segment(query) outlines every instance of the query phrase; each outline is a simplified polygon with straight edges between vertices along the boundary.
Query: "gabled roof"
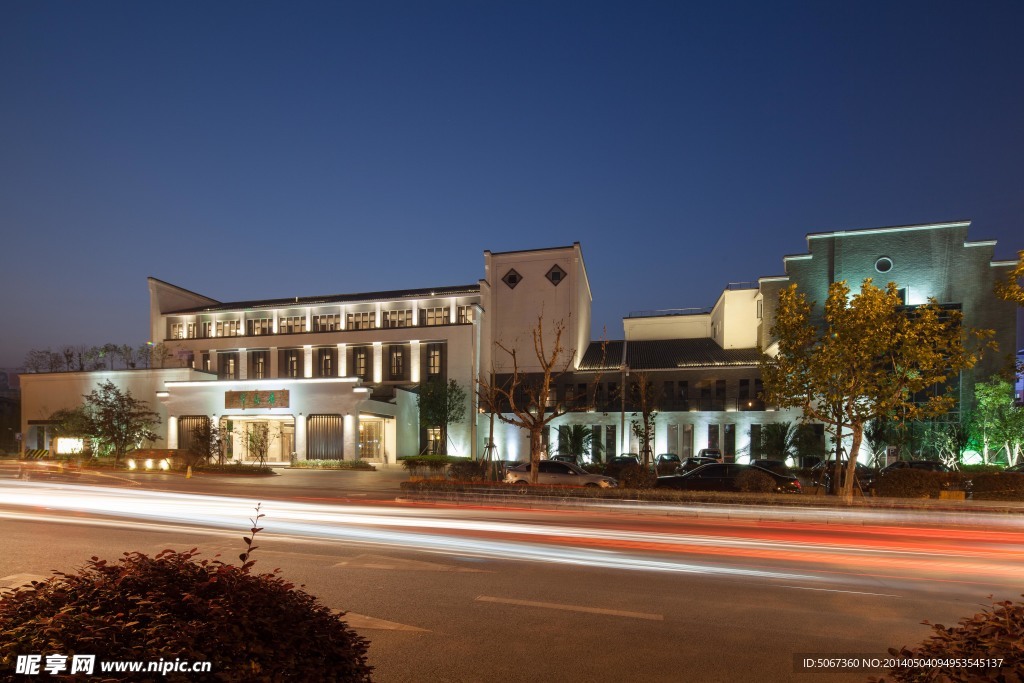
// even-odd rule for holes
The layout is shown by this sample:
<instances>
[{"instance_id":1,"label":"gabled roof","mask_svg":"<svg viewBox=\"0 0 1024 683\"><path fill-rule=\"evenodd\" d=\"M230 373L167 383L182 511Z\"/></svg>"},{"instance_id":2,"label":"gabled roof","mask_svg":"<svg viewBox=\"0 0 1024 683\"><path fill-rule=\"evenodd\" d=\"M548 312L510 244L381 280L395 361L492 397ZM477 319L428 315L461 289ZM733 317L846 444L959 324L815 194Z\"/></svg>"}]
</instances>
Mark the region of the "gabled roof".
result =
<instances>
[{"instance_id":1,"label":"gabled roof","mask_svg":"<svg viewBox=\"0 0 1024 683\"><path fill-rule=\"evenodd\" d=\"M761 356L758 349L723 349L710 338L651 340L631 341L626 344L626 365L632 370L663 370L667 369L758 365ZM623 340L606 342L603 364L601 360L602 352L600 341L591 343L580 364L579 370L608 370L621 368Z\"/></svg>"},{"instance_id":2,"label":"gabled roof","mask_svg":"<svg viewBox=\"0 0 1024 683\"><path fill-rule=\"evenodd\" d=\"M396 300L478 294L481 288L478 284L416 289L396 290L320 296L226 302L211 305L168 312L174 314L187 314L244 309L270 309L367 301Z\"/></svg>"}]
</instances>

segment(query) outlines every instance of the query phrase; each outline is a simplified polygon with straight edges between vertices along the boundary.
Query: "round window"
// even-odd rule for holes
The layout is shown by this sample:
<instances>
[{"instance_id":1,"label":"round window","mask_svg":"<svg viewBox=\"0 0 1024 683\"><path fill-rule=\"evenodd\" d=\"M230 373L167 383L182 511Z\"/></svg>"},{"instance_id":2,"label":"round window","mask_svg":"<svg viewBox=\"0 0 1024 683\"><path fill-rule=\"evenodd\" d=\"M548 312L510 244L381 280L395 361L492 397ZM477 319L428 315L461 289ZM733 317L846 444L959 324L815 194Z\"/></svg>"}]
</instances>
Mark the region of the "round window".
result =
<instances>
[{"instance_id":1,"label":"round window","mask_svg":"<svg viewBox=\"0 0 1024 683\"><path fill-rule=\"evenodd\" d=\"M881 257L876 261L875 266L876 271L880 273L885 273L890 271L893 267L893 263L891 259L887 257Z\"/></svg>"}]
</instances>

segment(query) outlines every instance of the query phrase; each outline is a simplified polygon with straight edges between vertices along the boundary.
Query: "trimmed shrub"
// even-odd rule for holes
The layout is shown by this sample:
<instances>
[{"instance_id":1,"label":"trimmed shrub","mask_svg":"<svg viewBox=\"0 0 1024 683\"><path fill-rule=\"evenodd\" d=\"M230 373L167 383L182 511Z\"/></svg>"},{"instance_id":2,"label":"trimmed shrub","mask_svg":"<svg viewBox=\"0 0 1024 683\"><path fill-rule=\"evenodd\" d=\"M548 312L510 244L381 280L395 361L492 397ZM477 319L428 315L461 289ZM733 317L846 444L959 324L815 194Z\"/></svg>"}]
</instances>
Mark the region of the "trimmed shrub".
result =
<instances>
[{"instance_id":1,"label":"trimmed shrub","mask_svg":"<svg viewBox=\"0 0 1024 683\"><path fill-rule=\"evenodd\" d=\"M5 670L13 671L18 653L94 654L98 660L186 660L211 662L211 680L232 681L323 680L369 681L372 668L366 658L368 642L349 628L344 620L310 595L274 574L249 574L252 561L236 567L217 560L195 560L196 550L184 552L165 550L152 557L137 552L127 553L114 565L94 556L76 573L54 572L53 578L18 589L0 599L0 663ZM137 677L130 680L190 681L192 675L172 672L165 676Z\"/></svg>"},{"instance_id":2,"label":"trimmed shrub","mask_svg":"<svg viewBox=\"0 0 1024 683\"><path fill-rule=\"evenodd\" d=\"M775 491L777 487L775 481L772 476L764 472L760 472L753 469L748 469L740 473L736 478L735 482L737 487L740 491L747 492L767 493Z\"/></svg>"},{"instance_id":3,"label":"trimmed shrub","mask_svg":"<svg viewBox=\"0 0 1024 683\"><path fill-rule=\"evenodd\" d=\"M606 467L604 463L596 462L586 463L580 466L583 470L590 474L597 474L601 475L605 474L605 469Z\"/></svg>"},{"instance_id":4,"label":"trimmed shrub","mask_svg":"<svg viewBox=\"0 0 1024 683\"><path fill-rule=\"evenodd\" d=\"M376 471L376 467L370 462L363 460L337 460L316 459L312 460L297 460L291 464L291 468L306 469L328 469L357 470Z\"/></svg>"},{"instance_id":5,"label":"trimmed shrub","mask_svg":"<svg viewBox=\"0 0 1024 683\"><path fill-rule=\"evenodd\" d=\"M1007 500L1020 501L1024 500L1024 473L1008 472L993 473L977 475L972 480L972 497L981 500Z\"/></svg>"},{"instance_id":6,"label":"trimmed shrub","mask_svg":"<svg viewBox=\"0 0 1024 683\"><path fill-rule=\"evenodd\" d=\"M442 478L444 471L449 463L457 461L466 461L466 458L455 458L445 455L421 455L419 456L409 456L398 458L402 463L404 468L412 475L420 475L425 471L429 472L429 476L438 478Z\"/></svg>"},{"instance_id":7,"label":"trimmed shrub","mask_svg":"<svg viewBox=\"0 0 1024 683\"><path fill-rule=\"evenodd\" d=\"M193 471L197 472L214 473L220 473L246 475L271 475L275 474L273 468L266 466L258 466L238 462L223 465L215 464L204 464L193 466Z\"/></svg>"},{"instance_id":8,"label":"trimmed shrub","mask_svg":"<svg viewBox=\"0 0 1024 683\"><path fill-rule=\"evenodd\" d=\"M950 487L950 477L948 473L909 468L904 468L889 471L877 478L874 485L875 494L880 496L910 498L937 498L941 490Z\"/></svg>"},{"instance_id":9,"label":"trimmed shrub","mask_svg":"<svg viewBox=\"0 0 1024 683\"><path fill-rule=\"evenodd\" d=\"M454 462L450 462L448 473L450 479L461 481L476 481L484 479L484 470L482 461L465 460Z\"/></svg>"},{"instance_id":10,"label":"trimmed shrub","mask_svg":"<svg viewBox=\"0 0 1024 683\"><path fill-rule=\"evenodd\" d=\"M620 487L631 489L649 489L654 487L658 476L647 470L641 465L629 465L619 469L617 474L613 475L618 481Z\"/></svg>"},{"instance_id":11,"label":"trimmed shrub","mask_svg":"<svg viewBox=\"0 0 1024 683\"><path fill-rule=\"evenodd\" d=\"M926 668L902 667L890 669L891 680L903 683L934 681L946 681L952 683L971 683L1020 681L1024 665L1024 603L1009 601L993 602L992 608L960 620L957 626L947 628L940 624L923 623L931 626L935 634L916 648L889 649L889 653L895 658L924 660L931 659L948 660L954 664L958 660L1003 660L1002 667L980 667L960 668L952 665ZM882 683L888 679L870 679Z\"/></svg>"}]
</instances>

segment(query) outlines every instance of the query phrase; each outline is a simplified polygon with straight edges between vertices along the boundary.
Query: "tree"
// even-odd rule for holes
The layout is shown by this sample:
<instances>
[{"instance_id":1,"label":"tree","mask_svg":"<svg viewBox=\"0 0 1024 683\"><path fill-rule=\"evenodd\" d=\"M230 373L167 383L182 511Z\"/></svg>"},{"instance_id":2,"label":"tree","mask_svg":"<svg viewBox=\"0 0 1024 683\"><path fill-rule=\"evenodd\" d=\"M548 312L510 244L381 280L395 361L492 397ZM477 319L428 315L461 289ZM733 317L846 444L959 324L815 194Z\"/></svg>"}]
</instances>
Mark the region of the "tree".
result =
<instances>
[{"instance_id":1,"label":"tree","mask_svg":"<svg viewBox=\"0 0 1024 683\"><path fill-rule=\"evenodd\" d=\"M440 438L433 443L435 452L447 453L448 425L464 421L466 410L466 392L453 378L446 384L438 379L429 379L420 385L417 399L420 415L420 424L427 429L440 429Z\"/></svg>"},{"instance_id":2,"label":"tree","mask_svg":"<svg viewBox=\"0 0 1024 683\"><path fill-rule=\"evenodd\" d=\"M269 424L265 422L255 422L253 423L243 423L244 432L243 437L247 453L250 459L256 460L256 467L265 467L270 447L276 437L272 437L270 433Z\"/></svg>"},{"instance_id":3,"label":"tree","mask_svg":"<svg viewBox=\"0 0 1024 683\"><path fill-rule=\"evenodd\" d=\"M219 464L223 465L224 455L224 438L219 428L215 426L211 419L199 420L197 425L192 428L192 436L187 453L188 465L203 463L216 459Z\"/></svg>"},{"instance_id":4,"label":"tree","mask_svg":"<svg viewBox=\"0 0 1024 683\"><path fill-rule=\"evenodd\" d=\"M1007 464L1013 465L1019 458L1024 440L1024 408L1015 405L1012 385L1002 377L994 376L988 382L976 384L975 391L977 405L971 416L970 427L972 438L981 444L983 461L988 464L993 454L992 449L997 453L1001 449L1005 451Z\"/></svg>"},{"instance_id":5,"label":"tree","mask_svg":"<svg viewBox=\"0 0 1024 683\"><path fill-rule=\"evenodd\" d=\"M791 422L774 422L762 425L757 445L759 454L763 458L784 460L796 453L798 426Z\"/></svg>"},{"instance_id":6,"label":"tree","mask_svg":"<svg viewBox=\"0 0 1024 683\"><path fill-rule=\"evenodd\" d=\"M595 460L599 457L602 450L601 443L593 441L593 430L585 425L574 424L559 426L559 453L578 456L590 456Z\"/></svg>"},{"instance_id":7,"label":"tree","mask_svg":"<svg viewBox=\"0 0 1024 683\"><path fill-rule=\"evenodd\" d=\"M563 319L554 324L554 339L549 349L545 341L542 312L531 332L534 354L540 368L540 373L526 374L520 370L518 349L496 341L493 346L508 357L512 370L509 376L500 380L492 373L487 380L480 379L478 394L484 409L497 416L500 421L526 430L529 434L531 470L531 483L537 484L544 427L572 410L586 409L585 401L574 401L573 407L553 401L553 383L568 371L572 363L573 351L565 348L562 339L566 327ZM600 379L599 374L594 381L595 385Z\"/></svg>"},{"instance_id":8,"label":"tree","mask_svg":"<svg viewBox=\"0 0 1024 683\"><path fill-rule=\"evenodd\" d=\"M997 284L996 289L997 295L1008 301L1014 302L1021 306L1024 306L1024 285L1021 284L1024 279L1024 249L1018 253L1018 262L1014 268L1008 275L1006 280Z\"/></svg>"},{"instance_id":9,"label":"tree","mask_svg":"<svg viewBox=\"0 0 1024 683\"><path fill-rule=\"evenodd\" d=\"M101 448L113 453L116 462L120 462L129 449L136 447L144 440L155 441L160 437L151 430L161 422L158 414L150 410L147 402L134 398L129 390L122 392L111 381L105 381L89 394L84 396L85 402L83 407L86 417L87 436L95 440Z\"/></svg>"},{"instance_id":10,"label":"tree","mask_svg":"<svg viewBox=\"0 0 1024 683\"><path fill-rule=\"evenodd\" d=\"M640 451L643 467L646 472L652 458L652 445L654 440L655 422L657 414L655 408L657 401L660 397L660 391L656 389L647 372L637 372L636 380L631 386L634 402L639 409L631 415L631 426L633 433L639 441Z\"/></svg>"},{"instance_id":11,"label":"tree","mask_svg":"<svg viewBox=\"0 0 1024 683\"><path fill-rule=\"evenodd\" d=\"M824 422L838 446L848 434L852 437L846 476L833 478L844 497L851 498L856 464L868 420L898 415L909 421L943 415L955 405L955 393L947 381L977 363L981 352L969 349L968 337L982 339L992 332L964 332L960 311L943 309L933 300L921 307L905 308L894 282L881 290L866 278L857 294L851 297L846 281L831 283L821 320L812 320L812 306L794 284L780 293L777 317L770 333L779 346L776 355L762 355L761 369L767 399L780 407L801 407L805 418Z\"/></svg>"}]
</instances>

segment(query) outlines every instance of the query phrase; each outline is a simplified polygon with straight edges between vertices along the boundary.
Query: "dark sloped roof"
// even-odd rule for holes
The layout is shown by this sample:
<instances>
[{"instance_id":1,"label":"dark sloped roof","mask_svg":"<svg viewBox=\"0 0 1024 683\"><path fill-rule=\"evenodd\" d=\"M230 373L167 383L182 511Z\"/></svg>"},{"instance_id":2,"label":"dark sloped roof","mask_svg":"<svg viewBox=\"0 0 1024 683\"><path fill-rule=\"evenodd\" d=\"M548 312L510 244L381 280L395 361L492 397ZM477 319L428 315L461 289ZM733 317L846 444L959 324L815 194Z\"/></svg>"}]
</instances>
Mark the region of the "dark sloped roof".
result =
<instances>
[{"instance_id":1,"label":"dark sloped roof","mask_svg":"<svg viewBox=\"0 0 1024 683\"><path fill-rule=\"evenodd\" d=\"M631 341L626 346L626 365L633 370L642 370L757 365L760 359L760 352L756 349L723 349L709 338L654 340ZM606 342L603 365L601 361L601 342L593 342L587 350L580 364L579 370L618 369L622 360L622 350L624 342L620 340Z\"/></svg>"},{"instance_id":2,"label":"dark sloped roof","mask_svg":"<svg viewBox=\"0 0 1024 683\"><path fill-rule=\"evenodd\" d=\"M369 301L450 296L480 293L480 284L466 285L358 293L321 296L227 302L175 311L170 313L182 314L244 309L283 308L299 306L319 305L360 301Z\"/></svg>"}]
</instances>

